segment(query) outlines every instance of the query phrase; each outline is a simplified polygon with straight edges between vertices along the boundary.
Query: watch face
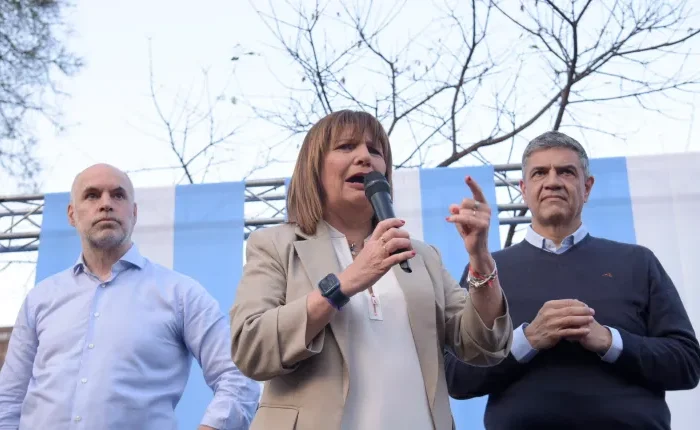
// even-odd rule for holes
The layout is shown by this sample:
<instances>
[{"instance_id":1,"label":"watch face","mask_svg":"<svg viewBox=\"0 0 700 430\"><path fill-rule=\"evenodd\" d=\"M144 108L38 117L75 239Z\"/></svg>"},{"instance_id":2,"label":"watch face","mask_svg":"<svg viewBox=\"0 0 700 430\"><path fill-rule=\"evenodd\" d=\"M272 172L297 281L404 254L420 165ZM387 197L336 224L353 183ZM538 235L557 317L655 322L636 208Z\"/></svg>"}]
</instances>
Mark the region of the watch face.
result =
<instances>
[{"instance_id":1,"label":"watch face","mask_svg":"<svg viewBox=\"0 0 700 430\"><path fill-rule=\"evenodd\" d=\"M319 287L321 291L324 295L334 290L337 285L338 285L339 281L335 275L330 274L324 278L319 282Z\"/></svg>"}]
</instances>

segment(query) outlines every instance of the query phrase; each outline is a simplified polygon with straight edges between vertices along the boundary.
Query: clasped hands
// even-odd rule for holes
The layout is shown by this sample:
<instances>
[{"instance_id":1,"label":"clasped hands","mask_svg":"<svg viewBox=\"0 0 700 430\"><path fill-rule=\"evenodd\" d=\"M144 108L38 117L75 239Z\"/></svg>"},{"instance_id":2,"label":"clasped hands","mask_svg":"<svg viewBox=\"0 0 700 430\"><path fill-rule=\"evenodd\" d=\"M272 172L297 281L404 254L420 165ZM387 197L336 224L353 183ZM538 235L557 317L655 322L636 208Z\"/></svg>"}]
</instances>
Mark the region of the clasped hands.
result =
<instances>
[{"instance_id":1,"label":"clasped hands","mask_svg":"<svg viewBox=\"0 0 700 430\"><path fill-rule=\"evenodd\" d=\"M544 304L533 321L525 329L525 336L532 347L537 350L545 350L553 347L562 339L578 343L588 350L603 355L607 352L612 343L612 335L610 330L598 323L594 318L595 310L579 300L570 299L548 301Z\"/></svg>"}]
</instances>

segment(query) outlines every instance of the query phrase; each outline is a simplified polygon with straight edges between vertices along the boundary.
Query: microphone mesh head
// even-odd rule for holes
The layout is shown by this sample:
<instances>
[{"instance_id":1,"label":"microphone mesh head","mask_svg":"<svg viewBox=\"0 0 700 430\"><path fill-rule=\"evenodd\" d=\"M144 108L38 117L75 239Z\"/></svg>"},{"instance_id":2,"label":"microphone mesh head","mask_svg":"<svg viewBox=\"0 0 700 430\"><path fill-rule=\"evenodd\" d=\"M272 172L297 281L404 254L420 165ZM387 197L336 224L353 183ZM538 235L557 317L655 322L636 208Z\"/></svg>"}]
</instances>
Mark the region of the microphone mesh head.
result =
<instances>
[{"instance_id":1,"label":"microphone mesh head","mask_svg":"<svg viewBox=\"0 0 700 430\"><path fill-rule=\"evenodd\" d=\"M380 172L374 171L364 176L364 189L366 197L369 198L378 192L385 192L390 193L390 186L386 178Z\"/></svg>"}]
</instances>

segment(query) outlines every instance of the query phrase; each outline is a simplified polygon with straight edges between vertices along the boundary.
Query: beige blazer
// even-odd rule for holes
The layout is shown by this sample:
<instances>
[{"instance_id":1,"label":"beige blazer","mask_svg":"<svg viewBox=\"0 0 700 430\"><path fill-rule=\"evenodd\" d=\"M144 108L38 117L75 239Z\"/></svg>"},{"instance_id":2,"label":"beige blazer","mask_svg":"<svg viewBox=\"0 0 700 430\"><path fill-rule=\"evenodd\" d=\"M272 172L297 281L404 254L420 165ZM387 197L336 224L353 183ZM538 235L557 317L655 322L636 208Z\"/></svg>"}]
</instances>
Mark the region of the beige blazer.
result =
<instances>
[{"instance_id":1,"label":"beige blazer","mask_svg":"<svg viewBox=\"0 0 700 430\"><path fill-rule=\"evenodd\" d=\"M244 374L258 381L266 381L259 407L250 430L339 429L348 391L347 342L346 333L348 329L335 319L307 345L305 341L306 321L306 297L328 273L338 273L340 269L326 224L321 221L315 235L307 236L291 223L255 231L248 238L246 252L247 259L230 314L232 334L232 359ZM438 250L414 239L413 246L418 253L411 261L413 272L407 275L397 266L393 268L406 299L410 323L435 430L454 429L445 377L442 351L445 345L452 347L456 355L463 360L481 366L496 365L508 355L512 340L512 324L507 304L505 314L497 319L492 329L488 329L482 322L465 291L444 268Z\"/></svg>"}]
</instances>

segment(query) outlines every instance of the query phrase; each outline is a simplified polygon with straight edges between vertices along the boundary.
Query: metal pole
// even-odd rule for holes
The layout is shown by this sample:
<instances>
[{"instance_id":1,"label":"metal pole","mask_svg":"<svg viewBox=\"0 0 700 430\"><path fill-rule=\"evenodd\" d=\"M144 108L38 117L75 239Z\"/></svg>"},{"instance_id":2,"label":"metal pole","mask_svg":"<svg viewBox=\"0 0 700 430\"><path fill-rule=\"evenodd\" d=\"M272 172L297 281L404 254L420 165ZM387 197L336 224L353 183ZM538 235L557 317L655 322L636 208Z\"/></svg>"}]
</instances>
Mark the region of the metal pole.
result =
<instances>
[{"instance_id":1,"label":"metal pole","mask_svg":"<svg viewBox=\"0 0 700 430\"><path fill-rule=\"evenodd\" d=\"M37 251L40 234L41 217L43 214L44 194L32 194L30 195L0 196L0 204L5 210L0 211L0 221L8 218L12 220L16 217L20 219L11 223L9 227L0 225L0 253ZM285 222L285 208L283 203L286 198L285 190L278 190L286 184L285 178L250 179L245 182L245 205L260 205L268 214L261 213L257 216L246 218L244 224L247 230L262 228ZM494 182L497 187L513 187L517 189L519 183L518 179L505 178L504 173L521 170L521 164L517 163L492 165L497 175ZM499 225L525 224L530 222L530 217L503 216L499 218ZM498 213L525 209L526 205L519 203L498 203L497 207ZM248 236L251 231L246 231L243 235Z\"/></svg>"}]
</instances>

